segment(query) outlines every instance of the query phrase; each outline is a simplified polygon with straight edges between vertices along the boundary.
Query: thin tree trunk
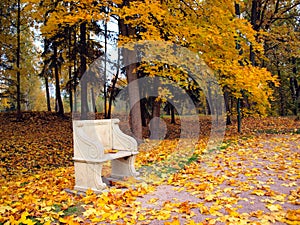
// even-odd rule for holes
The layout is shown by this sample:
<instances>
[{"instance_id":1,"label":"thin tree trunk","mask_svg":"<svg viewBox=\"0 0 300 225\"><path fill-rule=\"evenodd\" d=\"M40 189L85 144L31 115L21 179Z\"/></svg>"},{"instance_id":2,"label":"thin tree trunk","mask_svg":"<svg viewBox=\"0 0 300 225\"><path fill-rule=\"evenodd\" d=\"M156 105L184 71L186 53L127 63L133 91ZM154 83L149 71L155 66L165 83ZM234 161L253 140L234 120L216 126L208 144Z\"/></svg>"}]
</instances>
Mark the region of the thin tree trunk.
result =
<instances>
[{"instance_id":1,"label":"thin tree trunk","mask_svg":"<svg viewBox=\"0 0 300 225\"><path fill-rule=\"evenodd\" d=\"M226 125L230 125L232 124L230 116L231 112L230 113L229 98L229 94L227 90L225 88L224 92L224 96L226 111Z\"/></svg>"},{"instance_id":2,"label":"thin tree trunk","mask_svg":"<svg viewBox=\"0 0 300 225\"><path fill-rule=\"evenodd\" d=\"M92 105L92 108L93 112L97 113L95 112L97 112L96 105L95 96L94 92L94 88L92 86L91 91L91 99L92 103L91 101Z\"/></svg>"},{"instance_id":3,"label":"thin tree trunk","mask_svg":"<svg viewBox=\"0 0 300 225\"><path fill-rule=\"evenodd\" d=\"M297 101L296 88L298 85L298 83L296 79L292 76L290 79L290 88L291 94L293 105L293 113L296 117L298 113Z\"/></svg>"},{"instance_id":4,"label":"thin tree trunk","mask_svg":"<svg viewBox=\"0 0 300 225\"><path fill-rule=\"evenodd\" d=\"M112 104L112 102L114 97L115 87L118 79L120 67L120 52L118 51L117 68L116 74L115 76L112 80L112 87L109 100L109 104L108 109L107 118L111 118Z\"/></svg>"},{"instance_id":5,"label":"thin tree trunk","mask_svg":"<svg viewBox=\"0 0 300 225\"><path fill-rule=\"evenodd\" d=\"M109 119L111 118L112 108L112 104L114 96L115 89L116 83L118 79L118 75L119 71L118 70L115 76L112 80L112 86L110 95L109 100L108 110L107 114L107 118Z\"/></svg>"},{"instance_id":6,"label":"thin tree trunk","mask_svg":"<svg viewBox=\"0 0 300 225\"><path fill-rule=\"evenodd\" d=\"M107 23L105 20L104 29L104 36L105 40L104 49L104 88L103 86L104 90L104 117L107 118L108 118L107 111L107 37L108 39L107 34Z\"/></svg>"},{"instance_id":7,"label":"thin tree trunk","mask_svg":"<svg viewBox=\"0 0 300 225\"><path fill-rule=\"evenodd\" d=\"M207 109L208 115L213 115L214 113L214 107L213 103L212 94L210 86L210 84L208 84L208 94L207 98L209 99L206 99L207 105Z\"/></svg>"},{"instance_id":8,"label":"thin tree trunk","mask_svg":"<svg viewBox=\"0 0 300 225\"><path fill-rule=\"evenodd\" d=\"M70 62L71 62L72 58L71 46L72 42L72 29L70 26L68 29L68 51L69 65L68 67L69 81L73 80L72 79L72 66ZM69 93L70 110L70 112L73 112L73 98L72 85L71 85L70 84ZM71 83L72 84L72 81Z\"/></svg>"},{"instance_id":9,"label":"thin tree trunk","mask_svg":"<svg viewBox=\"0 0 300 225\"><path fill-rule=\"evenodd\" d=\"M17 71L17 119L16 117L17 121L18 121L22 120L21 107L21 82L20 75L21 77L20 70L20 62L21 48L20 37L21 33L20 26L20 19L21 9L20 0L18 0L17 5L18 10L17 15L17 57L16 61Z\"/></svg>"},{"instance_id":10,"label":"thin tree trunk","mask_svg":"<svg viewBox=\"0 0 300 225\"><path fill-rule=\"evenodd\" d=\"M147 100L145 97L143 100L142 98L140 102L141 106L141 111L142 125L143 127L147 127L148 123L147 125L147 119L149 119L147 107Z\"/></svg>"},{"instance_id":11,"label":"thin tree trunk","mask_svg":"<svg viewBox=\"0 0 300 225\"><path fill-rule=\"evenodd\" d=\"M259 30L259 25L257 23L259 11L258 13L258 0L252 0L251 16L250 21L251 24L254 30L257 31ZM255 53L254 53L252 44L250 42L250 53L249 57L250 61L254 67L255 64Z\"/></svg>"},{"instance_id":12,"label":"thin tree trunk","mask_svg":"<svg viewBox=\"0 0 300 225\"><path fill-rule=\"evenodd\" d=\"M159 139L160 121L160 111L161 101L156 101L155 97L154 99L153 97L153 104L152 117L150 125L151 137L151 139L155 139L153 140Z\"/></svg>"},{"instance_id":13,"label":"thin tree trunk","mask_svg":"<svg viewBox=\"0 0 300 225\"><path fill-rule=\"evenodd\" d=\"M47 75L45 73L44 77L45 81L46 95L47 107L47 111L50 112L51 112L51 103L50 96L49 83Z\"/></svg>"},{"instance_id":14,"label":"thin tree trunk","mask_svg":"<svg viewBox=\"0 0 300 225\"><path fill-rule=\"evenodd\" d=\"M237 125L238 133L241 133L242 122L241 111L241 99L239 98L237 98ZM253 0L252 4L251 21L252 26L255 26L256 22L257 14L256 15L257 4L256 0ZM255 59L252 45L250 44L250 53L249 58L253 65L255 60ZM238 18L240 18L240 8L239 4L235 3L235 13ZM239 54L241 54L240 46L238 42L236 44L236 49L239 50ZM241 61L240 64L242 65ZM241 92L243 91L241 90L240 90Z\"/></svg>"},{"instance_id":15,"label":"thin tree trunk","mask_svg":"<svg viewBox=\"0 0 300 225\"><path fill-rule=\"evenodd\" d=\"M296 80L297 74L296 59L294 56L292 59L293 68L292 69L293 74L291 78L290 79L290 86L292 94L293 104L293 111L295 116L299 117L299 104L300 88L297 79Z\"/></svg>"},{"instance_id":16,"label":"thin tree trunk","mask_svg":"<svg viewBox=\"0 0 300 225\"><path fill-rule=\"evenodd\" d=\"M51 112L51 99L49 85L49 78L50 74L49 72L50 70L45 67L44 68L43 72L43 76L45 83L46 95L47 111L50 112ZM44 39L44 51L45 53L48 47L48 40L46 39Z\"/></svg>"},{"instance_id":17,"label":"thin tree trunk","mask_svg":"<svg viewBox=\"0 0 300 225\"><path fill-rule=\"evenodd\" d=\"M280 84L279 89L280 104L280 108L279 112L281 116L285 116L285 98L282 87ZM280 80L281 80L281 72L278 65L277 66L277 74Z\"/></svg>"},{"instance_id":18,"label":"thin tree trunk","mask_svg":"<svg viewBox=\"0 0 300 225\"><path fill-rule=\"evenodd\" d=\"M77 82L78 76L77 65L76 54L75 52L73 63L73 72L74 70L73 85L74 101L74 106L73 108L74 112L77 112ZM77 41L76 28L74 28L74 45L75 47L77 43L76 43Z\"/></svg>"},{"instance_id":19,"label":"thin tree trunk","mask_svg":"<svg viewBox=\"0 0 300 225\"><path fill-rule=\"evenodd\" d=\"M81 119L87 119L88 108L87 95L87 82L88 77L83 77L83 76L86 71L87 66L86 65L86 22L84 22L80 24L80 44L81 48L80 55L80 59L81 65L80 63L81 86Z\"/></svg>"},{"instance_id":20,"label":"thin tree trunk","mask_svg":"<svg viewBox=\"0 0 300 225\"><path fill-rule=\"evenodd\" d=\"M156 97L153 97L152 112L152 117L150 125L151 137L151 139L159 139L160 117L160 113L161 101L159 100L157 101ZM156 79L154 81L154 90L158 97L159 94L158 91L159 84L159 80L157 79Z\"/></svg>"},{"instance_id":21,"label":"thin tree trunk","mask_svg":"<svg viewBox=\"0 0 300 225\"><path fill-rule=\"evenodd\" d=\"M171 103L170 105L171 119L171 124L176 124L175 115L175 108Z\"/></svg>"},{"instance_id":22,"label":"thin tree trunk","mask_svg":"<svg viewBox=\"0 0 300 225\"><path fill-rule=\"evenodd\" d=\"M55 65L54 70L55 80L56 98L56 111L58 115L63 116L64 114L63 102L62 101L60 89L59 69L58 67L59 67L58 63L57 46L55 42L54 43L54 55Z\"/></svg>"},{"instance_id":23,"label":"thin tree trunk","mask_svg":"<svg viewBox=\"0 0 300 225\"><path fill-rule=\"evenodd\" d=\"M238 133L241 133L241 118L242 120L241 115L241 100L239 97L237 100L237 119Z\"/></svg>"}]
</instances>

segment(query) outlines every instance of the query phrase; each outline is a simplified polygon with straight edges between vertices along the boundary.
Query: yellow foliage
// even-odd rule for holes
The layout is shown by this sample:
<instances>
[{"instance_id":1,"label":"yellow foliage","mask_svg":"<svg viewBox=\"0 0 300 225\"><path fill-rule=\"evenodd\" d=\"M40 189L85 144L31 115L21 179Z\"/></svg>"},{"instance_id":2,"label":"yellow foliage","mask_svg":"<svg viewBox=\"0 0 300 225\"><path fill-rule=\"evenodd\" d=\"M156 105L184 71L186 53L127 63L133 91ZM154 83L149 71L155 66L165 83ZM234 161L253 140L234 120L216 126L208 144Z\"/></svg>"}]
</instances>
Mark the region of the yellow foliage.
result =
<instances>
[{"instance_id":1,"label":"yellow foliage","mask_svg":"<svg viewBox=\"0 0 300 225\"><path fill-rule=\"evenodd\" d=\"M236 18L234 8L234 1L230 0L217 1L213 0L202 1L200 4L193 1L182 3L175 1L170 1L163 3L154 0L145 2L135 1L131 2L129 6L124 7L118 11L121 18L126 19L126 23L134 27L139 26L145 28L143 32L139 32L136 36L132 37L124 36L120 38L122 44L129 43L134 43L138 40L152 40L165 42L167 40L181 46L186 46L190 51L198 53L210 68L216 71L221 86L229 88L231 93L236 97L243 98L242 92L247 96L247 100L252 103L249 113L266 115L267 110L270 106L269 101L272 97L273 91L269 86L269 82L278 85L277 80L270 72L263 68L252 66L249 61L249 41L257 55L263 56L263 45L256 40L257 32L253 30L251 25L247 20ZM152 65L148 69L149 76L157 75L162 76L162 71ZM169 71L168 74L175 80L183 79L183 74ZM239 42L240 49L236 49L237 42ZM170 52L168 57L172 57ZM175 64L180 66L180 62Z\"/></svg>"}]
</instances>

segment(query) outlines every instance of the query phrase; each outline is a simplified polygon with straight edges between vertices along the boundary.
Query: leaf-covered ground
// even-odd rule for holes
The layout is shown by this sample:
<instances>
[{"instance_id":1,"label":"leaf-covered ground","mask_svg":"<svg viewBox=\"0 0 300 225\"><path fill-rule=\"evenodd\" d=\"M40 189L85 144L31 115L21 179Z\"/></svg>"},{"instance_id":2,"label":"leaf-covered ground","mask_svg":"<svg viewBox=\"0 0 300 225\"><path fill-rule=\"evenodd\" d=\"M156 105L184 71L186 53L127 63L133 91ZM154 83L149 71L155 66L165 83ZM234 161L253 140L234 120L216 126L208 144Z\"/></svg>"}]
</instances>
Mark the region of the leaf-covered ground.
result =
<instances>
[{"instance_id":1,"label":"leaf-covered ground","mask_svg":"<svg viewBox=\"0 0 300 225\"><path fill-rule=\"evenodd\" d=\"M172 125L166 141L147 141L141 145L136 164L143 180L135 181L131 179L115 184L100 196L88 191L85 196L71 194L65 191L74 187L74 180L71 119L67 117L63 119L48 113L26 113L24 122L14 122L14 114L0 114L1 125L0 156L1 185L0 194L0 224L300 224L300 134L300 123L290 118L247 119L243 121L243 135L237 135L235 125L227 127L224 143L216 150L205 149L206 140L204 127L209 131L209 121L206 117L201 122L202 127L201 140L196 144L187 139L178 147L179 125ZM109 164L104 172L109 175Z\"/></svg>"}]
</instances>

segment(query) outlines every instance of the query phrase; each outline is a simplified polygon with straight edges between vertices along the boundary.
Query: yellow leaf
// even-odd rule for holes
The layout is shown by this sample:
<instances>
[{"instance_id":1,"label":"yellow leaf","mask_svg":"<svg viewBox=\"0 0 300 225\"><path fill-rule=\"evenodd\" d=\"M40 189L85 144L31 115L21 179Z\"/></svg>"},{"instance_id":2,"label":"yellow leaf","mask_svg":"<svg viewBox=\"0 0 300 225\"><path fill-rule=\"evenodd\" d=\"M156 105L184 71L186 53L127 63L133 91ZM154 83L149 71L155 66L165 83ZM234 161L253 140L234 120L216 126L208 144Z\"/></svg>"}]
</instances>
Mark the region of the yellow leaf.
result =
<instances>
[{"instance_id":1,"label":"yellow leaf","mask_svg":"<svg viewBox=\"0 0 300 225\"><path fill-rule=\"evenodd\" d=\"M289 220L292 221L298 221L299 224L300 220L300 209L296 209L298 210L288 210L285 217Z\"/></svg>"},{"instance_id":2,"label":"yellow leaf","mask_svg":"<svg viewBox=\"0 0 300 225\"><path fill-rule=\"evenodd\" d=\"M250 194L255 195L261 196L265 195L265 191L261 190L255 190Z\"/></svg>"},{"instance_id":3,"label":"yellow leaf","mask_svg":"<svg viewBox=\"0 0 300 225\"><path fill-rule=\"evenodd\" d=\"M278 201L284 202L283 201L285 200L285 196L283 195L274 195L276 196L272 196L272 198Z\"/></svg>"},{"instance_id":4,"label":"yellow leaf","mask_svg":"<svg viewBox=\"0 0 300 225\"><path fill-rule=\"evenodd\" d=\"M120 212L114 212L110 215L109 219L112 221L116 221L120 216Z\"/></svg>"},{"instance_id":5,"label":"yellow leaf","mask_svg":"<svg viewBox=\"0 0 300 225\"><path fill-rule=\"evenodd\" d=\"M214 200L213 199L215 198L215 195L211 194L212 195L208 195L205 199L205 201L209 202Z\"/></svg>"},{"instance_id":6,"label":"yellow leaf","mask_svg":"<svg viewBox=\"0 0 300 225\"><path fill-rule=\"evenodd\" d=\"M264 212L262 210L258 210L254 212L252 212L249 214L253 217L255 217L260 218L263 214Z\"/></svg>"},{"instance_id":7,"label":"yellow leaf","mask_svg":"<svg viewBox=\"0 0 300 225\"><path fill-rule=\"evenodd\" d=\"M22 213L21 217L18 221L19 225L21 223L28 225L33 225L37 222L32 221L31 219L27 219L27 216L30 214L26 211Z\"/></svg>"},{"instance_id":8,"label":"yellow leaf","mask_svg":"<svg viewBox=\"0 0 300 225\"><path fill-rule=\"evenodd\" d=\"M171 212L170 211L162 210L161 210L157 216L157 219L160 220L166 220L170 218L171 214Z\"/></svg>"},{"instance_id":9,"label":"yellow leaf","mask_svg":"<svg viewBox=\"0 0 300 225\"><path fill-rule=\"evenodd\" d=\"M286 183L281 184L282 186L287 187L298 186L296 182L290 182L292 183L284 184Z\"/></svg>"},{"instance_id":10,"label":"yellow leaf","mask_svg":"<svg viewBox=\"0 0 300 225\"><path fill-rule=\"evenodd\" d=\"M197 187L197 190L202 191L206 190L206 189L208 185L207 183L201 183L203 184L199 184Z\"/></svg>"},{"instance_id":11,"label":"yellow leaf","mask_svg":"<svg viewBox=\"0 0 300 225\"><path fill-rule=\"evenodd\" d=\"M164 225L180 225L180 222L178 218L174 218L173 221L169 222L165 222Z\"/></svg>"},{"instance_id":12,"label":"yellow leaf","mask_svg":"<svg viewBox=\"0 0 300 225\"><path fill-rule=\"evenodd\" d=\"M199 209L201 214L209 214L209 211L207 206L203 205L199 205Z\"/></svg>"},{"instance_id":13,"label":"yellow leaf","mask_svg":"<svg viewBox=\"0 0 300 225\"><path fill-rule=\"evenodd\" d=\"M61 218L58 220L62 223L66 223L68 225L79 225L81 224L76 221L75 222L73 216L67 216L69 217Z\"/></svg>"},{"instance_id":14,"label":"yellow leaf","mask_svg":"<svg viewBox=\"0 0 300 225\"><path fill-rule=\"evenodd\" d=\"M147 202L150 203L152 204L157 202L158 198L152 198Z\"/></svg>"},{"instance_id":15,"label":"yellow leaf","mask_svg":"<svg viewBox=\"0 0 300 225\"><path fill-rule=\"evenodd\" d=\"M145 221L146 219L145 215L141 214L138 216L138 220L141 221Z\"/></svg>"},{"instance_id":16,"label":"yellow leaf","mask_svg":"<svg viewBox=\"0 0 300 225\"><path fill-rule=\"evenodd\" d=\"M225 209L230 216L237 217L239 216L239 213L234 210L230 208L225 208Z\"/></svg>"},{"instance_id":17,"label":"yellow leaf","mask_svg":"<svg viewBox=\"0 0 300 225\"><path fill-rule=\"evenodd\" d=\"M10 210L14 209L9 206L0 206L0 214L2 214L6 212L7 211L12 211Z\"/></svg>"},{"instance_id":18,"label":"yellow leaf","mask_svg":"<svg viewBox=\"0 0 300 225\"><path fill-rule=\"evenodd\" d=\"M84 213L83 211L83 216L88 218L89 217L92 215L95 215L97 212L95 208L91 208L87 209Z\"/></svg>"},{"instance_id":19,"label":"yellow leaf","mask_svg":"<svg viewBox=\"0 0 300 225\"><path fill-rule=\"evenodd\" d=\"M276 200L274 199L262 199L261 202L270 203L272 204L276 202Z\"/></svg>"},{"instance_id":20,"label":"yellow leaf","mask_svg":"<svg viewBox=\"0 0 300 225\"><path fill-rule=\"evenodd\" d=\"M274 211L278 211L282 209L282 206L278 204L267 204L266 206L269 210L273 212Z\"/></svg>"}]
</instances>

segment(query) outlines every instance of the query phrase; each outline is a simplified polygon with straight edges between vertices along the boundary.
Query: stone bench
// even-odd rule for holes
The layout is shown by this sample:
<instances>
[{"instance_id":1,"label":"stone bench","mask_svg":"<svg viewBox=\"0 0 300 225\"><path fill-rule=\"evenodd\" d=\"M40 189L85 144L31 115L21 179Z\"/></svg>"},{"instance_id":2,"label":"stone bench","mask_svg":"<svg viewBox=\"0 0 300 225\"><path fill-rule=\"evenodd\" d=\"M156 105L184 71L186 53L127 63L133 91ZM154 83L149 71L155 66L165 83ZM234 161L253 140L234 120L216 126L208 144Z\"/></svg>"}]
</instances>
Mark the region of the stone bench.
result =
<instances>
[{"instance_id":1,"label":"stone bench","mask_svg":"<svg viewBox=\"0 0 300 225\"><path fill-rule=\"evenodd\" d=\"M89 189L93 190L94 192L99 193L106 188L106 184L102 181L102 168L104 163L111 160L111 177L118 179L131 176L136 177L138 174L135 169L134 165L135 157L138 152L136 140L122 132L119 127L119 119L103 119L101 120L74 120L73 123L74 166L75 170L75 190L84 192Z\"/></svg>"}]
</instances>

